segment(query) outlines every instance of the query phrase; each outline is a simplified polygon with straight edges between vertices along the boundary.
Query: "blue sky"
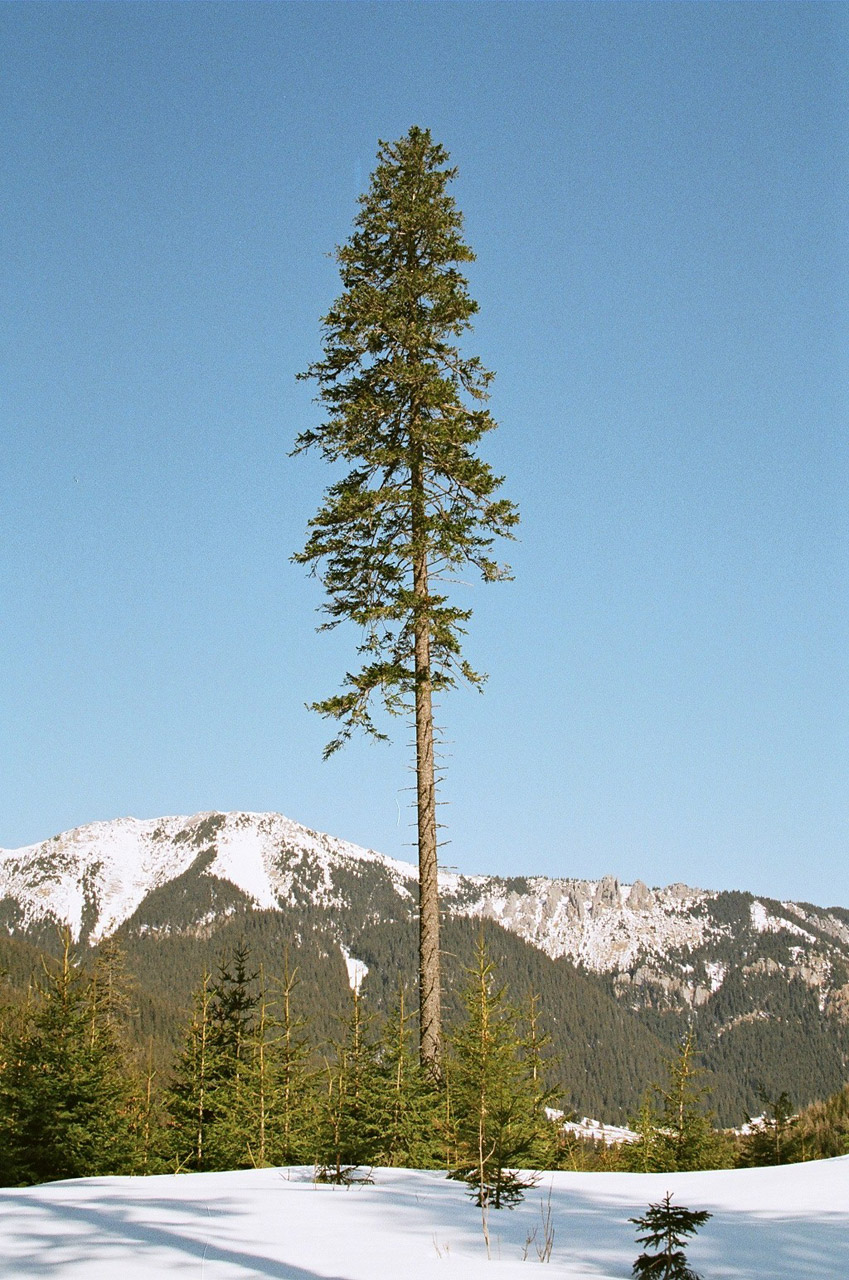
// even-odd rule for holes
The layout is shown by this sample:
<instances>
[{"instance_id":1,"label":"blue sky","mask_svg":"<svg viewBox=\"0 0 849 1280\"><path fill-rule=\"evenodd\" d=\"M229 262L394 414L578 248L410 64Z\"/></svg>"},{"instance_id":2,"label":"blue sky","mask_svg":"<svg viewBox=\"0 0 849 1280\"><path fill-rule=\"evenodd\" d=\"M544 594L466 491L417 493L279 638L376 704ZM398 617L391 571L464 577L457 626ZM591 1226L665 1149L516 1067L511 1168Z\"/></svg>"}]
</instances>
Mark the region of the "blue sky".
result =
<instances>
[{"instance_id":1,"label":"blue sky","mask_svg":"<svg viewBox=\"0 0 849 1280\"><path fill-rule=\"evenodd\" d=\"M473 609L468 656L491 674L484 696L461 690L444 701L446 862L466 870L674 880L849 905L846 354L849 10L845 4L412 3L7 4L0 7L2 166L0 364L2 443L0 845L16 846L92 820L216 809L269 809L398 856L412 856L408 734L401 723L391 748L359 742L322 764L327 727L303 705L334 690L353 659L355 633L314 634L321 588L289 561L329 479L319 459L288 457L296 433L318 419L310 387L294 379L319 353L319 318L339 290L331 250L347 236L380 139L428 126L460 169L454 189L477 260L467 272L481 311L466 347L497 373L491 407L501 426L482 446L522 511L512 584L462 589Z\"/></svg>"}]
</instances>

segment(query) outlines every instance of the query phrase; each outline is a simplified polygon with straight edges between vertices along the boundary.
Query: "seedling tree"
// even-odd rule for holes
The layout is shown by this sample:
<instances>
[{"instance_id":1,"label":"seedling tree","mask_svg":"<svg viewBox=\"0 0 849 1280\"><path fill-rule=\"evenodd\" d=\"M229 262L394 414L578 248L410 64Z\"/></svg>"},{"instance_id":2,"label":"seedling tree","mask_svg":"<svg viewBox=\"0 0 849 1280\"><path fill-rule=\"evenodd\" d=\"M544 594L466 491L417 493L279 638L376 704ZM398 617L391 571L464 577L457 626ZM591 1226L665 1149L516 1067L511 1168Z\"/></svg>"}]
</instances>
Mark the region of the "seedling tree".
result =
<instances>
[{"instance_id":1,"label":"seedling tree","mask_svg":"<svg viewBox=\"0 0 849 1280\"><path fill-rule=\"evenodd\" d=\"M311 1062L311 1048L305 1017L295 1011L294 998L299 983L297 966L291 968L288 948L285 953L283 976L277 985L278 1035L273 1047L276 1081L275 1098L277 1106L278 1139L274 1151L276 1161L286 1164L302 1163L311 1157L309 1145L315 1127L313 1106L317 1074Z\"/></svg>"},{"instance_id":2,"label":"seedling tree","mask_svg":"<svg viewBox=\"0 0 849 1280\"><path fill-rule=\"evenodd\" d=\"M643 1252L635 1261L632 1272L635 1277L653 1280L699 1280L697 1274L689 1267L682 1247L687 1237L693 1235L712 1215L706 1211L697 1211L671 1205L671 1195L668 1191L663 1200L656 1204L651 1204L643 1217L628 1219L644 1233L636 1235L637 1241L655 1252Z\"/></svg>"},{"instance_id":3,"label":"seedling tree","mask_svg":"<svg viewBox=\"0 0 849 1280\"><path fill-rule=\"evenodd\" d=\"M509 534L519 518L514 504L496 495L503 480L475 452L481 437L497 425L484 405L492 374L456 345L478 308L458 267L475 259L461 235L463 218L447 188L457 172L428 131L415 127L396 142L383 142L350 239L335 251L344 290L323 319L323 357L300 376L315 380L326 420L296 437L295 454L315 447L329 464L341 464L346 474L329 486L309 528L306 546L293 557L320 577L327 595L325 629L349 619L361 629L360 668L347 674L340 693L311 705L339 726L324 752L328 757L357 730L385 740L372 715L375 701L391 714L414 716L420 904L420 1053L422 1063L438 1078L442 1050L433 698L462 679L480 688L484 679L462 655L461 639L471 612L450 602L445 583L464 568L473 567L489 582L509 575L491 556L495 537Z\"/></svg>"}]
</instances>

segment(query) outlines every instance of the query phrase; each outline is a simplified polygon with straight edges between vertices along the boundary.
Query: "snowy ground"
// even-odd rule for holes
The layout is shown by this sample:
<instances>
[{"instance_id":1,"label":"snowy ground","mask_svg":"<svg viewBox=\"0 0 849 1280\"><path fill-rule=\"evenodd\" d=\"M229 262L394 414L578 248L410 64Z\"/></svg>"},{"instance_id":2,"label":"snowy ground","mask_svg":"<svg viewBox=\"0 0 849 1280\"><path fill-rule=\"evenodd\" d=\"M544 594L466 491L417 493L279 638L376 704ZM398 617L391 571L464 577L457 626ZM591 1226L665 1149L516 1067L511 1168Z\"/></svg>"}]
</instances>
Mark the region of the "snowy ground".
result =
<instances>
[{"instance_id":1,"label":"snowy ground","mask_svg":"<svg viewBox=\"0 0 849 1280\"><path fill-rule=\"evenodd\" d=\"M312 1185L308 1170L267 1170L199 1175L89 1179L0 1192L0 1277L50 1277L56 1280L246 1280L449 1280L453 1277L523 1277L540 1265L532 1244L526 1262L521 1261L526 1238L540 1220L540 1208L550 1189L555 1242L547 1274L572 1280L625 1280L637 1251L629 1219L670 1190L678 1204L711 1210L713 1216L693 1241L688 1257L704 1280L846 1280L849 1276L849 1157L774 1169L668 1175L548 1174L517 1210L491 1214L492 1262L486 1260L479 1215L458 1184L427 1172L377 1170L374 1185L345 1188Z\"/></svg>"}]
</instances>

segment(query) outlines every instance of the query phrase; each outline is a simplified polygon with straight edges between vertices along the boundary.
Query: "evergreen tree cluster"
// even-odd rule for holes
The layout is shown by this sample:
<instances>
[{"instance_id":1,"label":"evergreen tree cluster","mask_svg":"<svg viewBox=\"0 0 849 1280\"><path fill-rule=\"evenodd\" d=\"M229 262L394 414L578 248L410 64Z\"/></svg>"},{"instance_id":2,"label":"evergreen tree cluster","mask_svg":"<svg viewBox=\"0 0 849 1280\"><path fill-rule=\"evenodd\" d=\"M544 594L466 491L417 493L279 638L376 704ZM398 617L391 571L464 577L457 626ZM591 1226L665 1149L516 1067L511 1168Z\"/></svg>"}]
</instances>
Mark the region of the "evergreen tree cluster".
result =
<instances>
[{"instance_id":1,"label":"evergreen tree cluster","mask_svg":"<svg viewBox=\"0 0 849 1280\"><path fill-rule=\"evenodd\" d=\"M356 990L332 1040L316 1038L298 999L298 964L286 957L281 978L269 981L242 940L199 980L180 1048L169 1072L159 1071L132 1053L126 1031L132 1016L132 992L117 945L103 946L92 970L82 967L66 932L58 958L44 958L41 976L22 1003L5 1003L0 1038L0 1174L7 1185L89 1175L214 1170L297 1164L313 1164L318 1179L340 1182L366 1176L371 1165L441 1168L467 1180L475 1200L498 1207L515 1203L528 1183L520 1168L551 1163L556 1131L547 1115L546 1046L535 1001L523 1012L508 1003L482 940L462 998L467 1015L450 1037L444 1074L439 1081L419 1063L416 1017L402 983L391 1016L379 1019Z\"/></svg>"},{"instance_id":2,"label":"evergreen tree cluster","mask_svg":"<svg viewBox=\"0 0 849 1280\"><path fill-rule=\"evenodd\" d=\"M635 1142L622 1146L620 1166L639 1172L668 1172L728 1167L734 1162L730 1140L715 1128L713 1115L707 1104L708 1092L704 1070L698 1065L695 1039L691 1031L681 1039L678 1054L667 1059L664 1083L651 1086L644 1095L639 1111L632 1124L639 1136Z\"/></svg>"},{"instance_id":3,"label":"evergreen tree cluster","mask_svg":"<svg viewBox=\"0 0 849 1280\"><path fill-rule=\"evenodd\" d=\"M86 973L73 957L69 935L65 934L59 959L44 959L41 975L22 1007L5 1007L0 1048L0 1174L6 1184L26 1184L52 1179L104 1174L115 1171L140 1172L138 1138L144 1127L144 1094L137 1081L131 1081L126 1073L122 1027L126 1016L126 989L118 950L105 948L92 972Z\"/></svg>"},{"instance_id":4,"label":"evergreen tree cluster","mask_svg":"<svg viewBox=\"0 0 849 1280\"><path fill-rule=\"evenodd\" d=\"M823 1101L814 1102L795 1114L790 1096L784 1091L776 1098L770 1098L764 1090L761 1094L762 1114L748 1124L749 1131L738 1142L737 1164L745 1167L793 1163L816 1159L824 1159L849 1154L849 1084Z\"/></svg>"}]
</instances>

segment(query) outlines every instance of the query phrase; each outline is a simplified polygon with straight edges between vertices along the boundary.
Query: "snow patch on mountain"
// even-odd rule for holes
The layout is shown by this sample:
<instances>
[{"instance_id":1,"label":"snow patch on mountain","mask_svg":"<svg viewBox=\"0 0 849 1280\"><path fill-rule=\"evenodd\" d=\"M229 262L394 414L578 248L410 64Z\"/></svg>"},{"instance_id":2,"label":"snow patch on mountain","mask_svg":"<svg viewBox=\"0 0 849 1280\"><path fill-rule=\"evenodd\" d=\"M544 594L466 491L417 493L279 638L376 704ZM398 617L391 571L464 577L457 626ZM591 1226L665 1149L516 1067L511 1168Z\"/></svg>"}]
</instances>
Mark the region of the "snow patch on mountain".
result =
<instances>
[{"instance_id":1,"label":"snow patch on mountain","mask_svg":"<svg viewBox=\"0 0 849 1280\"><path fill-rule=\"evenodd\" d=\"M217 839L215 857L207 869L207 873L228 881L240 888L258 907L269 909L277 907L278 901L272 882L269 848L260 831L255 826L241 825L229 825L224 828Z\"/></svg>"},{"instance_id":2,"label":"snow patch on mountain","mask_svg":"<svg viewBox=\"0 0 849 1280\"><path fill-rule=\"evenodd\" d=\"M750 909L750 917L753 928L758 932L781 932L785 931L805 939L808 943L816 941L815 936L796 923L788 919L770 914L764 904L756 898L752 903Z\"/></svg>"},{"instance_id":3,"label":"snow patch on mountain","mask_svg":"<svg viewBox=\"0 0 849 1280\"><path fill-rule=\"evenodd\" d=\"M92 916L97 936L111 933L124 919L128 918L148 893L183 872L197 854L197 849L173 840L187 820L178 818L143 821L125 817L112 822L98 822L58 835L43 843L16 850L0 850L0 893L17 901L27 925L49 917L68 927L78 939L88 916ZM159 831L168 839L154 838Z\"/></svg>"},{"instance_id":4,"label":"snow patch on mountain","mask_svg":"<svg viewBox=\"0 0 849 1280\"><path fill-rule=\"evenodd\" d=\"M369 966L363 961L354 956L342 945L340 948L347 971L349 986L354 993L359 993L363 982L369 971Z\"/></svg>"},{"instance_id":5,"label":"snow patch on mountain","mask_svg":"<svg viewBox=\"0 0 849 1280\"><path fill-rule=\"evenodd\" d=\"M704 966L710 985L710 990L714 993L721 987L728 970L728 966L721 961L713 962L707 961Z\"/></svg>"}]
</instances>

